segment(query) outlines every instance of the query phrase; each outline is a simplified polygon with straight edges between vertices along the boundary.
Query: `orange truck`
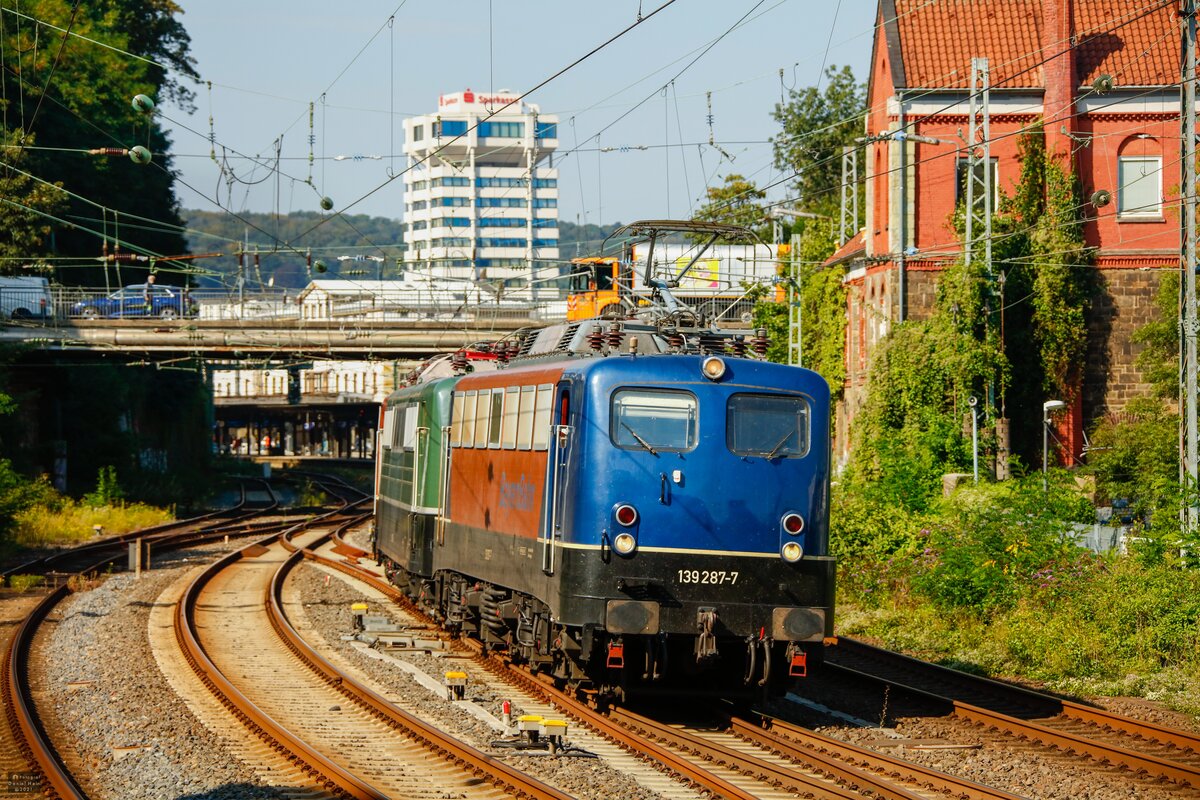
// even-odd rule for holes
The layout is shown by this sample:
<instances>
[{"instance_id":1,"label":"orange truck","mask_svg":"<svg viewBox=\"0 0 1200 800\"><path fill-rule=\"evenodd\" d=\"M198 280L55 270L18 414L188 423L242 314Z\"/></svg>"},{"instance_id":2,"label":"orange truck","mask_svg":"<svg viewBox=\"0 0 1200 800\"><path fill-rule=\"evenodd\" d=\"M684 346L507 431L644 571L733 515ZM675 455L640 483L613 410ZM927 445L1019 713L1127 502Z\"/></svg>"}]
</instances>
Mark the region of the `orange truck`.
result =
<instances>
[{"instance_id":1,"label":"orange truck","mask_svg":"<svg viewBox=\"0 0 1200 800\"><path fill-rule=\"evenodd\" d=\"M567 320L572 321L622 314L622 297L629 295L631 288L631 276L622 274L622 262L617 256L604 257L590 257L573 259L567 303Z\"/></svg>"}]
</instances>

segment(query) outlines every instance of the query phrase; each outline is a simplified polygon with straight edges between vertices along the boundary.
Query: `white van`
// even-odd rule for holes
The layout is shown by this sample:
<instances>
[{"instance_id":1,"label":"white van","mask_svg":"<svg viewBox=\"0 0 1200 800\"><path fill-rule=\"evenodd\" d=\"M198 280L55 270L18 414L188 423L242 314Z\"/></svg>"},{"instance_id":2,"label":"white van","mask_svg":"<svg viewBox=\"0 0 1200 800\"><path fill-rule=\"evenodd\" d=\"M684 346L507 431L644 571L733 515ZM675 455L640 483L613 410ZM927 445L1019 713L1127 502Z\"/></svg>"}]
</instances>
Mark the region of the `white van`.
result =
<instances>
[{"instance_id":1,"label":"white van","mask_svg":"<svg viewBox=\"0 0 1200 800\"><path fill-rule=\"evenodd\" d=\"M53 317L54 310L48 280L41 277L18 277L0 276L0 319L22 320L39 319L48 319Z\"/></svg>"}]
</instances>

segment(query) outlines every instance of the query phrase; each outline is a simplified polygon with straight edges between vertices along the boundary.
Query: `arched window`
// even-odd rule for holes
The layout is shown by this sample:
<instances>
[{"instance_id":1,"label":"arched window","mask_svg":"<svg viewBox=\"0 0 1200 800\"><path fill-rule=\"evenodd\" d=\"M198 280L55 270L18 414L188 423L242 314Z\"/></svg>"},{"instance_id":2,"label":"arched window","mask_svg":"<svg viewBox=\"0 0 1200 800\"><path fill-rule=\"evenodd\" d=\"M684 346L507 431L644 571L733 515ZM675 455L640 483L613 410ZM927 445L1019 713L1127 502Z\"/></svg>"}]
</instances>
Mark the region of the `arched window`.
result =
<instances>
[{"instance_id":1,"label":"arched window","mask_svg":"<svg viewBox=\"0 0 1200 800\"><path fill-rule=\"evenodd\" d=\"M1162 217L1162 154L1160 142L1148 134L1142 133L1130 137L1123 142L1118 152L1117 219L1131 220L1142 219L1158 219Z\"/></svg>"}]
</instances>

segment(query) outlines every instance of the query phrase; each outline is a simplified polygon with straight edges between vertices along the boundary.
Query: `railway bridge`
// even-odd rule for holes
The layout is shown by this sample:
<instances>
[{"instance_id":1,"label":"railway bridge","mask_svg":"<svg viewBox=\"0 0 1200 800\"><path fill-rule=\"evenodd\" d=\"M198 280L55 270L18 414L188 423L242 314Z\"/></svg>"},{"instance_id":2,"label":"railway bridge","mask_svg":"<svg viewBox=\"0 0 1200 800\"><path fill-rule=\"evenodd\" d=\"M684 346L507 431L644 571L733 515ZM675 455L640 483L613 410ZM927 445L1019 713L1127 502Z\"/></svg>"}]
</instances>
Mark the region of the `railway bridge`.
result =
<instances>
[{"instance_id":1,"label":"railway bridge","mask_svg":"<svg viewBox=\"0 0 1200 800\"><path fill-rule=\"evenodd\" d=\"M270 457L372 459L379 405L409 369L432 356L483 341L492 341L539 323L529 318L484 318L476 314L471 319L383 321L287 319L85 319L81 318L0 322L0 348L17 348L31 357L39 353L47 363L96 362L195 369L209 389L214 451L238 458Z\"/></svg>"}]
</instances>

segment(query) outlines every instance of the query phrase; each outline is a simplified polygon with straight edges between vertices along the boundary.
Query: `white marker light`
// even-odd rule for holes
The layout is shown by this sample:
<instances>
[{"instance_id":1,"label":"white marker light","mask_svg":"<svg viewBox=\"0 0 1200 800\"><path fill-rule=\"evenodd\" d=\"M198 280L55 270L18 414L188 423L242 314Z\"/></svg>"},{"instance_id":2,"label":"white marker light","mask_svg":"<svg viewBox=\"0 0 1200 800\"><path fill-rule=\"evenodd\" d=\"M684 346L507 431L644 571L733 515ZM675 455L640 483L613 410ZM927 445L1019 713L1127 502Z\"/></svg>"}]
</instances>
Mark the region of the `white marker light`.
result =
<instances>
[{"instance_id":1,"label":"white marker light","mask_svg":"<svg viewBox=\"0 0 1200 800\"><path fill-rule=\"evenodd\" d=\"M702 367L702 371L705 377L714 381L720 380L725 375L726 369L725 363L721 358L714 356L710 356L703 361Z\"/></svg>"},{"instance_id":2,"label":"white marker light","mask_svg":"<svg viewBox=\"0 0 1200 800\"><path fill-rule=\"evenodd\" d=\"M620 533L613 539L613 549L619 554L624 555L628 555L632 553L636 547L636 541L633 535L626 533Z\"/></svg>"}]
</instances>

